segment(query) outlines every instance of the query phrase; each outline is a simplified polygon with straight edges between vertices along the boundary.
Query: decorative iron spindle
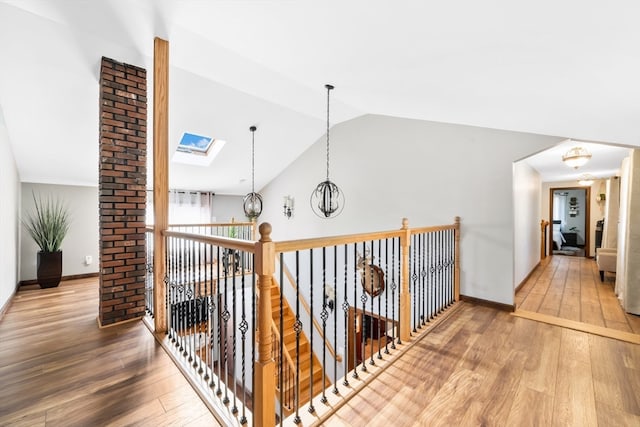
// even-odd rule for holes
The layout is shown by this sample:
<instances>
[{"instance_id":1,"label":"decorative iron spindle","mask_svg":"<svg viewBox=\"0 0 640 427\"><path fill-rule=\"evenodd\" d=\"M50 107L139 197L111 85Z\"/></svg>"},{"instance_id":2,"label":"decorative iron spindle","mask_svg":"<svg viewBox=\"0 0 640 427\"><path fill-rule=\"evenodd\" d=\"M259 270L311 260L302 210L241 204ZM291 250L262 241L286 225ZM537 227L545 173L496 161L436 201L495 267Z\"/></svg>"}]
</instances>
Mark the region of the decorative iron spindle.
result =
<instances>
[{"instance_id":1,"label":"decorative iron spindle","mask_svg":"<svg viewBox=\"0 0 640 427\"><path fill-rule=\"evenodd\" d=\"M326 291L326 247L322 247L322 309L321 313L322 325L322 339L326 341L326 325L328 317ZM322 392L321 403L327 403L327 398L325 392L325 388L324 379L326 376L326 345L322 345L322 366ZM311 313L313 316L313 312L311 309ZM312 351L313 353L313 346Z\"/></svg>"},{"instance_id":2,"label":"decorative iron spindle","mask_svg":"<svg viewBox=\"0 0 640 427\"><path fill-rule=\"evenodd\" d=\"M388 338L388 333L387 335L389 322L388 311L388 302L389 292L385 290L385 348L384 353L389 355ZM389 239L385 239L385 277L388 285L389 275Z\"/></svg>"},{"instance_id":3,"label":"decorative iron spindle","mask_svg":"<svg viewBox=\"0 0 640 427\"><path fill-rule=\"evenodd\" d=\"M357 271L358 262L357 257L357 244L353 244L354 254L354 270L353 303L353 327L352 331L353 341L353 365L354 367L352 376L356 379L360 378L359 377L357 367L359 363L357 359L357 347L360 343L357 342L357 285L358 282Z\"/></svg>"},{"instance_id":4,"label":"decorative iron spindle","mask_svg":"<svg viewBox=\"0 0 640 427\"><path fill-rule=\"evenodd\" d=\"M392 292L392 314L391 318L395 320L395 291L397 287L396 280L396 275L393 273L395 268L396 241L395 237L392 241L392 262L391 266L392 274L392 282L391 286ZM395 322L392 331L392 337L391 348L396 350L396 333L397 325L399 325L399 317L396 324Z\"/></svg>"},{"instance_id":5,"label":"decorative iron spindle","mask_svg":"<svg viewBox=\"0 0 640 427\"><path fill-rule=\"evenodd\" d=\"M334 275L333 285L334 293L334 304L333 309L334 331L333 329L334 335L333 340L334 344L334 348L337 349L337 314L338 310L336 305L337 303L337 269L338 247L334 245L334 269L333 267ZM334 357L334 380L333 382L334 386L332 392L337 395L339 391L337 387L338 356L337 353Z\"/></svg>"},{"instance_id":6,"label":"decorative iron spindle","mask_svg":"<svg viewBox=\"0 0 640 427\"><path fill-rule=\"evenodd\" d=\"M312 320L313 314L313 290L314 286L313 277L314 279L313 270L313 248L309 250L310 270L310 284L309 288L310 296L310 323L311 327L309 328L310 334L310 341L309 362L310 366L309 383L309 402L308 413L315 413L315 408L313 404L313 382L314 377L313 373L314 367L313 355L314 357L313 340L313 324Z\"/></svg>"},{"instance_id":7,"label":"decorative iron spindle","mask_svg":"<svg viewBox=\"0 0 640 427\"><path fill-rule=\"evenodd\" d=\"M295 384L294 382L295 390L295 397L294 401L295 411L294 423L298 424L302 421L299 415L300 397L300 375L299 377L300 369L300 335L303 326L300 320L300 272L299 251L296 251L295 261L296 265L296 320L294 324L294 329L296 336L296 361Z\"/></svg>"},{"instance_id":8,"label":"decorative iron spindle","mask_svg":"<svg viewBox=\"0 0 640 427\"><path fill-rule=\"evenodd\" d=\"M285 364L284 355L284 317L283 308L284 290L283 286L284 282L284 270L285 266L284 261L284 254L280 252L280 277L279 318L279 332L280 336L279 351L281 358L279 365L280 391L279 396L279 409L280 425L282 425L284 417L284 394L283 390L285 386L283 375L283 368ZM286 387L290 386L287 383Z\"/></svg>"},{"instance_id":9,"label":"decorative iron spindle","mask_svg":"<svg viewBox=\"0 0 640 427\"><path fill-rule=\"evenodd\" d=\"M366 339L365 322L364 322L366 310L366 303L368 298L365 293L364 288L361 293L360 299L362 303L362 310L361 333L361 343L359 343L361 350L362 361L362 365L361 369L363 372L367 372L366 359L365 355L366 351ZM365 254L366 249L364 241L362 247L363 254ZM366 273L366 268L363 272L363 278ZM366 259L364 262L366 263Z\"/></svg>"},{"instance_id":10,"label":"decorative iron spindle","mask_svg":"<svg viewBox=\"0 0 640 427\"><path fill-rule=\"evenodd\" d=\"M346 243L344 246L344 299L342 304L342 308L344 313L344 335L345 351L348 346L348 330L349 326L348 321L349 312L348 293L348 247ZM344 356L344 374L345 372L343 383L344 386L349 386L349 383L347 373L349 371L348 366L349 361L348 352Z\"/></svg>"},{"instance_id":11,"label":"decorative iron spindle","mask_svg":"<svg viewBox=\"0 0 640 427\"><path fill-rule=\"evenodd\" d=\"M235 381L235 372L237 352L237 344L236 328L232 327L232 360L231 364L232 370L233 392L233 405L231 410L234 415L238 413L237 400L237 381ZM232 319L233 317L232 326L237 325L237 305L236 301L237 295L237 286L236 282L237 272L235 258L236 253L234 253L234 260L232 268Z\"/></svg>"},{"instance_id":12,"label":"decorative iron spindle","mask_svg":"<svg viewBox=\"0 0 640 427\"><path fill-rule=\"evenodd\" d=\"M241 278L241 320L239 327L241 334L241 382L243 397L242 402L246 402L246 381L245 376L246 372L245 361L245 355L246 333L248 330L249 325L246 319L245 300L245 275L242 273ZM244 425L247 421L246 414L246 405L242 405L242 415L239 422ZM244 254L241 258L241 271L244 272L244 265L245 259Z\"/></svg>"}]
</instances>

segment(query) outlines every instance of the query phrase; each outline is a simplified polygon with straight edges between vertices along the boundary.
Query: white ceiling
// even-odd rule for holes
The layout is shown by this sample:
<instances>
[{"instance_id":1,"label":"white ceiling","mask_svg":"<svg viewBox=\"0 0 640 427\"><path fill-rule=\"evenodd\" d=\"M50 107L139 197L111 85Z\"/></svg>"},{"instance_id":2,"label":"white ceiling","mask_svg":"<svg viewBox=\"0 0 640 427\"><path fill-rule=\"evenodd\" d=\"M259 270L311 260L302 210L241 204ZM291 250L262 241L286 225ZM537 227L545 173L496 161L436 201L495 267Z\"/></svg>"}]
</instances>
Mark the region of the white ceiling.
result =
<instances>
[{"instance_id":1,"label":"white ceiling","mask_svg":"<svg viewBox=\"0 0 640 427\"><path fill-rule=\"evenodd\" d=\"M324 134L326 101L325 82L337 86L332 93L332 124L370 113L529 132L593 141L640 146L640 85L640 2L587 0L520 2L505 0L412 1L364 0L203 1L193 0L0 0L0 102L22 181L95 184L97 180L97 76L101 55L147 68L151 77L154 35L170 40L171 81L170 138L173 149L184 130L224 139L229 142L210 168L176 167L171 170L171 185L176 188L207 189L226 194L244 194L250 188L250 125L256 124L256 189L263 186ZM537 165L546 181L552 166ZM601 166L612 170L620 164Z\"/></svg>"}]
</instances>

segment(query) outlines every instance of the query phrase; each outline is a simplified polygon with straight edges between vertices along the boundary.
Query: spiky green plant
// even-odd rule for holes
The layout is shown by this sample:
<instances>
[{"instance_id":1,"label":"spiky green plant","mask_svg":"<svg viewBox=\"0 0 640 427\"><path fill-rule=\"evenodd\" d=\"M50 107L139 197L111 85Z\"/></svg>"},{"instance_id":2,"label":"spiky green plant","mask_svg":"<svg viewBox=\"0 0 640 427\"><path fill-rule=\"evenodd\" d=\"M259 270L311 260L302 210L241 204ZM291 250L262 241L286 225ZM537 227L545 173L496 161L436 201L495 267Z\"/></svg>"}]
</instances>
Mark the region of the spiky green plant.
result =
<instances>
[{"instance_id":1,"label":"spiky green plant","mask_svg":"<svg viewBox=\"0 0 640 427\"><path fill-rule=\"evenodd\" d=\"M43 198L32 193L34 202L34 208L23 221L23 225L39 247L42 252L58 252L65 237L68 231L70 223L70 215L67 207L59 199L53 200L51 197Z\"/></svg>"}]
</instances>

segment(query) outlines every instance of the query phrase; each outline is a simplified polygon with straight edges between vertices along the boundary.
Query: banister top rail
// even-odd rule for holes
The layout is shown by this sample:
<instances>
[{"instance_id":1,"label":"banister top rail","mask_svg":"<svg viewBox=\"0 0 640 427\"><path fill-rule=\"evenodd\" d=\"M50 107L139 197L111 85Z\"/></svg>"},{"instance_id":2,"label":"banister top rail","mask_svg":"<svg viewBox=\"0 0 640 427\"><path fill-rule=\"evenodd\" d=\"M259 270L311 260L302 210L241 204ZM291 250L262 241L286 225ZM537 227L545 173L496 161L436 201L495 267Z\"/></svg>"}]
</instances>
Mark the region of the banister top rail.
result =
<instances>
[{"instance_id":1,"label":"banister top rail","mask_svg":"<svg viewBox=\"0 0 640 427\"><path fill-rule=\"evenodd\" d=\"M166 230L161 232L164 237L169 237L182 238L208 244L211 244L227 248L254 253L255 251L255 243L256 242L227 237L215 236L207 236L199 234L180 232Z\"/></svg>"},{"instance_id":2,"label":"banister top rail","mask_svg":"<svg viewBox=\"0 0 640 427\"><path fill-rule=\"evenodd\" d=\"M335 236L305 239L275 242L275 248L276 252L287 252L310 249L325 246L335 246L344 244L364 242L372 240L381 240L391 238L400 237L404 230L401 229L396 230ZM411 234L416 234L455 229L456 224L449 224L445 225L431 226L426 227L410 228Z\"/></svg>"},{"instance_id":3,"label":"banister top rail","mask_svg":"<svg viewBox=\"0 0 640 427\"><path fill-rule=\"evenodd\" d=\"M251 222L227 222L221 223L223 222L217 223L182 223L174 224L172 223L167 226L170 227L196 227L213 226L220 227L241 226L250 226L254 224Z\"/></svg>"},{"instance_id":4,"label":"banister top rail","mask_svg":"<svg viewBox=\"0 0 640 427\"><path fill-rule=\"evenodd\" d=\"M411 234L417 234L428 233L447 230L452 230L456 228L456 224L450 224L446 225L443 225L423 227L414 228L410 228Z\"/></svg>"},{"instance_id":5,"label":"banister top rail","mask_svg":"<svg viewBox=\"0 0 640 427\"><path fill-rule=\"evenodd\" d=\"M327 246L337 246L343 244L355 243L399 237L401 236L402 230L392 230L394 231L366 233L316 238L275 242L275 252L287 252L303 250Z\"/></svg>"}]
</instances>

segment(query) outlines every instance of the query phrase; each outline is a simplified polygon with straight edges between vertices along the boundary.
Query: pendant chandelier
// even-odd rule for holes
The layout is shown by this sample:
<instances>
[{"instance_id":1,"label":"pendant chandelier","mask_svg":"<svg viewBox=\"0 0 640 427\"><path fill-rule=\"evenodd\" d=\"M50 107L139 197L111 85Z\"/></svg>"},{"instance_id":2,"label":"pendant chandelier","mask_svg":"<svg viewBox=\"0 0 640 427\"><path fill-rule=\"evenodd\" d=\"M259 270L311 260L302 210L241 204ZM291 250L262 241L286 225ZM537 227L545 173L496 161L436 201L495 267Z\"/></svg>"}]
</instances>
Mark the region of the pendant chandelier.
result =
<instances>
[{"instance_id":1,"label":"pendant chandelier","mask_svg":"<svg viewBox=\"0 0 640 427\"><path fill-rule=\"evenodd\" d=\"M562 159L565 164L570 167L576 169L582 166L588 162L591 158L591 154L585 149L581 147L576 146L563 155Z\"/></svg>"},{"instance_id":2,"label":"pendant chandelier","mask_svg":"<svg viewBox=\"0 0 640 427\"><path fill-rule=\"evenodd\" d=\"M256 126L251 126L250 130L252 133L252 146L251 150L252 156L252 182L251 193L244 196L243 201L243 205L245 214L251 221L259 217L262 211L262 199L261 195L255 192L254 187L254 157L254 141L255 131L257 130Z\"/></svg>"},{"instance_id":3,"label":"pendant chandelier","mask_svg":"<svg viewBox=\"0 0 640 427\"><path fill-rule=\"evenodd\" d=\"M327 90L327 117L326 140L326 180L318 184L311 194L311 206L313 211L317 216L327 219L338 215L343 211L345 199L343 193L336 184L331 181L329 175L330 148L329 139L329 132L330 128L329 121L329 103L330 91L335 87L327 83L325 86Z\"/></svg>"},{"instance_id":4,"label":"pendant chandelier","mask_svg":"<svg viewBox=\"0 0 640 427\"><path fill-rule=\"evenodd\" d=\"M595 181L596 177L590 174L582 174L578 179L578 183L582 186L588 186L592 185Z\"/></svg>"}]
</instances>

